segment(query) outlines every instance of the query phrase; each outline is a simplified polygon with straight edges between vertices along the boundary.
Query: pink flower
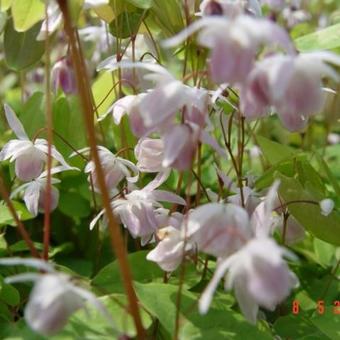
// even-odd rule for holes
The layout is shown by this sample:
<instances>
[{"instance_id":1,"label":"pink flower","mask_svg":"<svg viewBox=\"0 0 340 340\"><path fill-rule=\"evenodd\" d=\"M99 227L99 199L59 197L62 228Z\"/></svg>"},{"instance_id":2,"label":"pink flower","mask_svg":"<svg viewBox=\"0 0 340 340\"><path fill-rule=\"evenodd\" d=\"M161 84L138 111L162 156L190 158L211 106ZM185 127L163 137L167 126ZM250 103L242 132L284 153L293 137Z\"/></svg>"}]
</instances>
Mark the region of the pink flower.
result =
<instances>
[{"instance_id":1,"label":"pink flower","mask_svg":"<svg viewBox=\"0 0 340 340\"><path fill-rule=\"evenodd\" d=\"M162 139L154 139L145 137L140 139L135 147L135 156L137 160L137 168L142 172L159 172L164 170L162 163L163 162L164 146Z\"/></svg>"},{"instance_id":2,"label":"pink flower","mask_svg":"<svg viewBox=\"0 0 340 340\"><path fill-rule=\"evenodd\" d=\"M147 256L147 260L155 262L165 271L170 272L175 270L179 266L182 261L185 254L192 249L191 244L184 242L181 231L171 226L169 226L158 230L157 235L160 240L158 244L153 250L149 252Z\"/></svg>"},{"instance_id":3,"label":"pink flower","mask_svg":"<svg viewBox=\"0 0 340 340\"><path fill-rule=\"evenodd\" d=\"M278 246L275 241L268 238L255 238L249 242L237 252L219 263L212 279L200 298L199 305L200 312L204 314L207 312L214 293L221 279L225 276L225 285L226 289L234 289L235 295L241 310L245 317L252 323L256 323L257 314L260 306L273 311L277 305L287 297L292 289L298 285L298 281L295 275L290 271L288 266L282 258L284 255L289 256L293 255L283 248ZM226 271L228 271L228 275L226 277Z\"/></svg>"},{"instance_id":4,"label":"pink flower","mask_svg":"<svg viewBox=\"0 0 340 340\"><path fill-rule=\"evenodd\" d=\"M113 112L116 122L120 121L122 115L127 112L129 116L132 129L137 136L141 136L149 133L154 130L163 131L167 129L175 117L178 111L185 107L189 111L194 109L199 111L199 113L205 115L207 112L209 102L208 93L205 89L200 89L195 87L191 87L174 78L166 69L159 65L139 62L134 63L130 62L117 62L111 57L104 61L98 66L98 70L105 70L112 71L118 68L127 69L143 69L148 71L144 78L155 83L155 87L147 92L125 99L124 98L119 101L119 107L117 102L113 104ZM135 133L136 127L141 124L140 133ZM131 112L133 108L135 112Z\"/></svg>"},{"instance_id":5,"label":"pink flower","mask_svg":"<svg viewBox=\"0 0 340 340\"><path fill-rule=\"evenodd\" d=\"M39 212L45 212L46 201L47 171L44 171L39 177L35 179L20 186L11 193L11 197L15 197L20 192L24 191L23 199L28 210L33 216L37 216ZM59 183L61 181L52 177L51 180L52 187L51 188L51 193L50 212L56 209L58 205L59 199L59 190L52 185ZM51 169L51 173L52 175L68 170L73 170L71 169L60 166Z\"/></svg>"},{"instance_id":6,"label":"pink flower","mask_svg":"<svg viewBox=\"0 0 340 340\"><path fill-rule=\"evenodd\" d=\"M125 177L129 183L134 183L138 180L139 176L139 172L136 166L131 162L127 160L120 157L116 156L109 150L102 146L98 146L98 150L99 156L101 163L105 176L105 181L106 185L110 191L114 189ZM94 162L90 161L85 168L85 173L91 174L93 183L95 190L99 192L99 186ZM89 153L90 149L89 148L85 148L77 152L79 153ZM71 156L72 157L76 155L74 152ZM89 183L91 179L89 176Z\"/></svg>"},{"instance_id":7,"label":"pink flower","mask_svg":"<svg viewBox=\"0 0 340 340\"><path fill-rule=\"evenodd\" d=\"M339 80L338 75L328 63L340 65L340 57L330 52L316 52L314 53L302 54L295 56L291 56L275 55L267 58L257 64L248 77L247 81L241 89L241 110L246 117L250 119L261 117L268 112L269 107L273 106L285 127L291 131L300 130L306 125L310 116L321 111L324 103L324 98L322 86L322 77L326 76L337 81Z\"/></svg>"},{"instance_id":8,"label":"pink flower","mask_svg":"<svg viewBox=\"0 0 340 340\"><path fill-rule=\"evenodd\" d=\"M164 146L164 157L162 163L162 167L170 167L175 168L179 170L185 170L190 168L192 163L193 157L195 153L198 143L199 139L199 130L196 125L182 124L180 125L176 125L171 128L163 134L162 138Z\"/></svg>"},{"instance_id":9,"label":"pink flower","mask_svg":"<svg viewBox=\"0 0 340 340\"><path fill-rule=\"evenodd\" d=\"M99 311L109 324L107 325L112 325L113 319L103 304L98 300L94 294L87 290L76 285L74 278L64 273L59 273L48 263L39 259L7 258L1 258L0 265L22 265L32 267L37 269L44 273L25 272L5 279L5 283L20 283L30 281L34 281L34 286L31 292L24 311L24 318L28 325L35 331L47 337L51 336L62 330L67 323L72 314L78 310L85 307L85 303L88 302Z\"/></svg>"},{"instance_id":10,"label":"pink flower","mask_svg":"<svg viewBox=\"0 0 340 340\"><path fill-rule=\"evenodd\" d=\"M190 242L196 246L198 250L217 257L226 257L238 250L252 237L252 233L247 212L242 208L236 205L232 204L209 203L195 209L189 216L187 226L187 235Z\"/></svg>"},{"instance_id":11,"label":"pink flower","mask_svg":"<svg viewBox=\"0 0 340 340\"><path fill-rule=\"evenodd\" d=\"M18 178L23 181L30 181L39 176L42 172L47 158L48 148L47 141L44 139L36 139L32 142L27 135L22 124L17 117L12 109L5 103L4 108L7 121L12 130L18 138L9 141L3 148L0 153L0 162L9 159L10 162L15 161L15 173ZM71 169L75 169L66 163L63 157L52 144L51 155L66 168Z\"/></svg>"},{"instance_id":12,"label":"pink flower","mask_svg":"<svg viewBox=\"0 0 340 340\"><path fill-rule=\"evenodd\" d=\"M134 238L141 237L141 241L142 245L146 244L152 239L153 235L159 228L159 221L156 215L156 209L163 207L159 202L166 202L184 205L187 203L179 196L170 192L162 190L155 190L167 179L168 174L164 173L160 173L157 177L141 190L134 190L128 194L125 195L125 198L114 199L111 203L112 211L119 216L123 224L129 231ZM104 209L90 222L90 229L93 229L95 225L104 213Z\"/></svg>"},{"instance_id":13,"label":"pink flower","mask_svg":"<svg viewBox=\"0 0 340 340\"><path fill-rule=\"evenodd\" d=\"M277 45L294 54L294 48L287 33L278 25L266 19L259 19L244 15L240 15L233 20L217 17L208 17L197 21L176 36L168 40L163 43L164 47L169 47L177 45L186 39L194 32L201 30L198 36L198 40L199 44L208 48L211 50L209 63L211 78L217 83L225 83L234 84L243 83L246 79L253 66L256 55L260 46L264 44L271 45Z\"/></svg>"}]
</instances>

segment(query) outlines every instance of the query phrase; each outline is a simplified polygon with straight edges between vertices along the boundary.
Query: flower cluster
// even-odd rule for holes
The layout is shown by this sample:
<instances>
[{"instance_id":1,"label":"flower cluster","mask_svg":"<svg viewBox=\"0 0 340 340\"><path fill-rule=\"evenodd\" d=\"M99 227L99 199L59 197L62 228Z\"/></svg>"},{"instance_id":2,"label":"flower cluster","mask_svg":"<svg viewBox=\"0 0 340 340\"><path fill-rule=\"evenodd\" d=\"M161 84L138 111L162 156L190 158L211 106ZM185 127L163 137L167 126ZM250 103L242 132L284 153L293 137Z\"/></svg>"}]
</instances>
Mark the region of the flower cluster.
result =
<instances>
[{"instance_id":1,"label":"flower cluster","mask_svg":"<svg viewBox=\"0 0 340 340\"><path fill-rule=\"evenodd\" d=\"M47 158L48 150L48 142L44 139L36 138L31 141L25 131L23 126L10 106L5 104L4 108L7 121L10 127L18 139L12 139L3 147L0 153L0 161L8 160L15 163L15 174L19 180L25 182L10 194L13 197L24 190L24 200L27 208L32 215L36 216L38 211L45 212L46 179L47 173L44 169ZM79 170L69 165L55 147L51 145L51 156L61 164L51 170L51 175L68 170ZM51 198L50 211L54 210L58 206L59 194L58 189L52 186L51 193ZM50 183L55 184L60 181L52 178Z\"/></svg>"}]
</instances>

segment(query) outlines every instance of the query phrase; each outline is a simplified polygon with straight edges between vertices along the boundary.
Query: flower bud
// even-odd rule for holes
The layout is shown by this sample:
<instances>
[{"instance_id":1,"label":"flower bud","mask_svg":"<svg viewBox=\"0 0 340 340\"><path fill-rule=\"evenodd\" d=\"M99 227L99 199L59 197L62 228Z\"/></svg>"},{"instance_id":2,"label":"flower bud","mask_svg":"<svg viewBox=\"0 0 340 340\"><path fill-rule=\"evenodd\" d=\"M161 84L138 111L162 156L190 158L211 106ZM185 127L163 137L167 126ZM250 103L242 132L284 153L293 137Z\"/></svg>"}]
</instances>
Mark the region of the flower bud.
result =
<instances>
[{"instance_id":1,"label":"flower bud","mask_svg":"<svg viewBox=\"0 0 340 340\"><path fill-rule=\"evenodd\" d=\"M70 60L66 57L61 59L56 63L52 69L52 79L54 90L57 91L60 87L65 94L72 94L76 93L76 81L75 74Z\"/></svg>"}]
</instances>

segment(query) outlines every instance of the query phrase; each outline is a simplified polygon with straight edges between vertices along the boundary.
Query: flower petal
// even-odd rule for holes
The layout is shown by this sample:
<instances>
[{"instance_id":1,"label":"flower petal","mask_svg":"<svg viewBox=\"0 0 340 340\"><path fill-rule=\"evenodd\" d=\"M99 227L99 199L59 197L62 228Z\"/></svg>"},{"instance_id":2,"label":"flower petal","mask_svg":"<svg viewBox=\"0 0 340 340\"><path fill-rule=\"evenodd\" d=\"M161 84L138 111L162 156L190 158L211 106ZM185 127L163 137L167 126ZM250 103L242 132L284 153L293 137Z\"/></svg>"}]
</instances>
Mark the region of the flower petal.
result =
<instances>
[{"instance_id":1,"label":"flower petal","mask_svg":"<svg viewBox=\"0 0 340 340\"><path fill-rule=\"evenodd\" d=\"M4 105L5 113L7 121L9 125L17 137L21 140L29 140L29 139L26 133L22 124L14 112L9 105L5 104Z\"/></svg>"}]
</instances>

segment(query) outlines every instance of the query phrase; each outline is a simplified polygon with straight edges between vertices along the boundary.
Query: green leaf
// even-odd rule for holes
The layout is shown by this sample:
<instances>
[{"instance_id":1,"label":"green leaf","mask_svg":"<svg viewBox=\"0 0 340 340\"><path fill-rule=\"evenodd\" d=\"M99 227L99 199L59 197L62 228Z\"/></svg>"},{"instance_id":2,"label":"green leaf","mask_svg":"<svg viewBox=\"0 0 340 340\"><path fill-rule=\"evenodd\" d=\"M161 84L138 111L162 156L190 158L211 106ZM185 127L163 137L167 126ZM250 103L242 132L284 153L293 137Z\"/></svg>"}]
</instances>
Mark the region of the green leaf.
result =
<instances>
[{"instance_id":1,"label":"green leaf","mask_svg":"<svg viewBox=\"0 0 340 340\"><path fill-rule=\"evenodd\" d=\"M1 0L0 3L0 9L1 11L5 11L10 8L13 2L13 0Z\"/></svg>"},{"instance_id":2,"label":"green leaf","mask_svg":"<svg viewBox=\"0 0 340 340\"><path fill-rule=\"evenodd\" d=\"M278 318L274 325L274 328L280 337L286 339L292 339L296 340L309 339L313 340L322 339L326 340L330 338L324 336L324 334L319 331L307 318L301 315L295 315L291 314L289 315Z\"/></svg>"},{"instance_id":3,"label":"green leaf","mask_svg":"<svg viewBox=\"0 0 340 340\"><path fill-rule=\"evenodd\" d=\"M105 72L100 74L93 84L92 87L92 91L94 99L95 106L98 107L98 115L101 116L107 112L108 108L112 105L116 98L115 96L115 92L113 89L114 84L111 72Z\"/></svg>"},{"instance_id":4,"label":"green leaf","mask_svg":"<svg viewBox=\"0 0 340 340\"><path fill-rule=\"evenodd\" d=\"M257 136L257 140L260 147L264 155L264 156L270 164L275 164L287 159L291 159L292 157L296 156L296 151L288 146L274 142L266 138L261 136Z\"/></svg>"},{"instance_id":5,"label":"green leaf","mask_svg":"<svg viewBox=\"0 0 340 340\"><path fill-rule=\"evenodd\" d=\"M336 248L332 245L319 239L315 238L313 242L314 244L314 248L317 259L321 264L325 266L329 266L332 264L332 260L334 257Z\"/></svg>"},{"instance_id":6,"label":"green leaf","mask_svg":"<svg viewBox=\"0 0 340 340\"><path fill-rule=\"evenodd\" d=\"M288 210L299 223L306 229L314 235L322 240L335 245L340 245L340 215L336 210L327 216L322 216L320 206L308 203L296 203L288 205ZM287 177L281 174L277 173L276 177L282 181L278 191L285 202L306 200L309 201L318 201L314 196L303 188L299 181L293 178Z\"/></svg>"},{"instance_id":7,"label":"green leaf","mask_svg":"<svg viewBox=\"0 0 340 340\"><path fill-rule=\"evenodd\" d=\"M91 211L90 205L88 201L82 197L77 193L73 192L60 192L59 207L60 211L64 214L72 218L82 218L87 217L90 215Z\"/></svg>"},{"instance_id":8,"label":"green leaf","mask_svg":"<svg viewBox=\"0 0 340 340\"><path fill-rule=\"evenodd\" d=\"M13 218L4 201L0 201L0 226L10 225L12 226L16 226L16 224ZM28 211L25 206L25 205L19 202L13 201L12 202L21 221L29 220L34 218Z\"/></svg>"},{"instance_id":9,"label":"green leaf","mask_svg":"<svg viewBox=\"0 0 340 340\"><path fill-rule=\"evenodd\" d=\"M132 12L124 11L117 16L110 24L110 30L113 36L124 39L136 35L137 33L143 18L145 15L144 11L140 10L136 10Z\"/></svg>"},{"instance_id":10,"label":"green leaf","mask_svg":"<svg viewBox=\"0 0 340 340\"><path fill-rule=\"evenodd\" d=\"M80 107L78 99L75 97L66 98L64 97L59 97L53 105L53 121L54 129L57 133L54 138L55 140L55 144L59 151L67 158L73 151L62 139L57 136L60 135L70 145L75 149L83 148L86 144L86 138L84 122L81 108Z\"/></svg>"},{"instance_id":11,"label":"green leaf","mask_svg":"<svg viewBox=\"0 0 340 340\"><path fill-rule=\"evenodd\" d=\"M4 38L4 43L5 59L8 66L12 69L18 71L28 68L40 60L40 59L44 53L44 43L36 40L37 35L40 29L40 25L39 23L34 26L26 32L16 32L13 27L13 23L10 19L6 25L5 29Z\"/></svg>"},{"instance_id":12,"label":"green leaf","mask_svg":"<svg viewBox=\"0 0 340 340\"><path fill-rule=\"evenodd\" d=\"M152 7L153 5L153 0L125 0L128 2L138 8L144 9L148 9Z\"/></svg>"},{"instance_id":13,"label":"green leaf","mask_svg":"<svg viewBox=\"0 0 340 340\"><path fill-rule=\"evenodd\" d=\"M340 327L339 306L326 306L325 309L324 313L321 315L315 313L314 317L311 318L311 323L322 333L327 336L331 339L339 339L340 337Z\"/></svg>"},{"instance_id":14,"label":"green leaf","mask_svg":"<svg viewBox=\"0 0 340 340\"><path fill-rule=\"evenodd\" d=\"M207 315L199 315L197 307L197 296L183 289L181 298L180 333L179 338L184 340L199 339L252 339L256 338L263 339L272 339L265 331L260 331L257 327L250 324L238 313L226 307L222 308L216 308L213 303ZM178 287L170 284L154 283L145 284L135 283L136 293L143 305L151 314L157 318L169 334L173 335L175 330L177 297Z\"/></svg>"},{"instance_id":15,"label":"green leaf","mask_svg":"<svg viewBox=\"0 0 340 340\"><path fill-rule=\"evenodd\" d=\"M340 47L340 23L334 25L318 31L298 38L295 41L297 48L300 52L305 52L319 50L325 50L325 49L329 50L334 49Z\"/></svg>"},{"instance_id":16,"label":"green leaf","mask_svg":"<svg viewBox=\"0 0 340 340\"><path fill-rule=\"evenodd\" d=\"M24 126L26 132L31 139L36 134L38 130L45 127L45 109L44 94L41 92L35 92L28 100L25 104L19 117L20 120ZM41 138L40 134L37 138Z\"/></svg>"},{"instance_id":17,"label":"green leaf","mask_svg":"<svg viewBox=\"0 0 340 340\"><path fill-rule=\"evenodd\" d=\"M16 31L21 32L27 31L29 29L35 24L44 18L45 12L45 7L43 2L39 0L15 0L12 5L11 9L14 23L14 27Z\"/></svg>"},{"instance_id":18,"label":"green leaf","mask_svg":"<svg viewBox=\"0 0 340 340\"><path fill-rule=\"evenodd\" d=\"M11 285L9 284L4 283L4 281L2 277L0 275L0 301L1 301L11 306L15 306L19 304L20 300L20 296L18 290Z\"/></svg>"},{"instance_id":19,"label":"green leaf","mask_svg":"<svg viewBox=\"0 0 340 340\"><path fill-rule=\"evenodd\" d=\"M132 273L133 280L139 282L146 283L154 281L163 277L163 271L153 262L146 260L146 256L149 251L139 251L128 255L128 259ZM92 281L92 285L98 288L98 292L110 293L115 292L123 292L123 287L119 267L117 261L114 261L103 268L95 277Z\"/></svg>"},{"instance_id":20,"label":"green leaf","mask_svg":"<svg viewBox=\"0 0 340 340\"><path fill-rule=\"evenodd\" d=\"M8 17L6 12L0 12L0 34L2 33L5 27Z\"/></svg>"},{"instance_id":21,"label":"green leaf","mask_svg":"<svg viewBox=\"0 0 340 340\"><path fill-rule=\"evenodd\" d=\"M316 154L316 156L321 168L323 169L325 173L333 187L334 191L337 195L339 198L340 196L340 186L336 178L333 174L328 165L322 157L318 154Z\"/></svg>"},{"instance_id":22,"label":"green leaf","mask_svg":"<svg viewBox=\"0 0 340 340\"><path fill-rule=\"evenodd\" d=\"M113 322L109 323L89 302L86 307L87 310L80 310L73 315L64 330L58 334L57 339L64 339L67 335L67 339L105 339L109 340L114 339L118 339L120 334L123 334L127 337L132 338L136 336L136 333L132 317L128 314L127 309L128 302L125 296L118 293L99 298L99 299L104 305L111 316L112 316ZM141 313L142 322L145 329L149 328L152 322L151 318L144 310L140 309Z\"/></svg>"},{"instance_id":23,"label":"green leaf","mask_svg":"<svg viewBox=\"0 0 340 340\"><path fill-rule=\"evenodd\" d=\"M181 31L184 27L184 22L181 9L182 3L176 0L166 0L168 1L160 0L154 0L154 3L150 11L151 13L150 19L147 20L157 29L161 31L166 37L172 36Z\"/></svg>"}]
</instances>

